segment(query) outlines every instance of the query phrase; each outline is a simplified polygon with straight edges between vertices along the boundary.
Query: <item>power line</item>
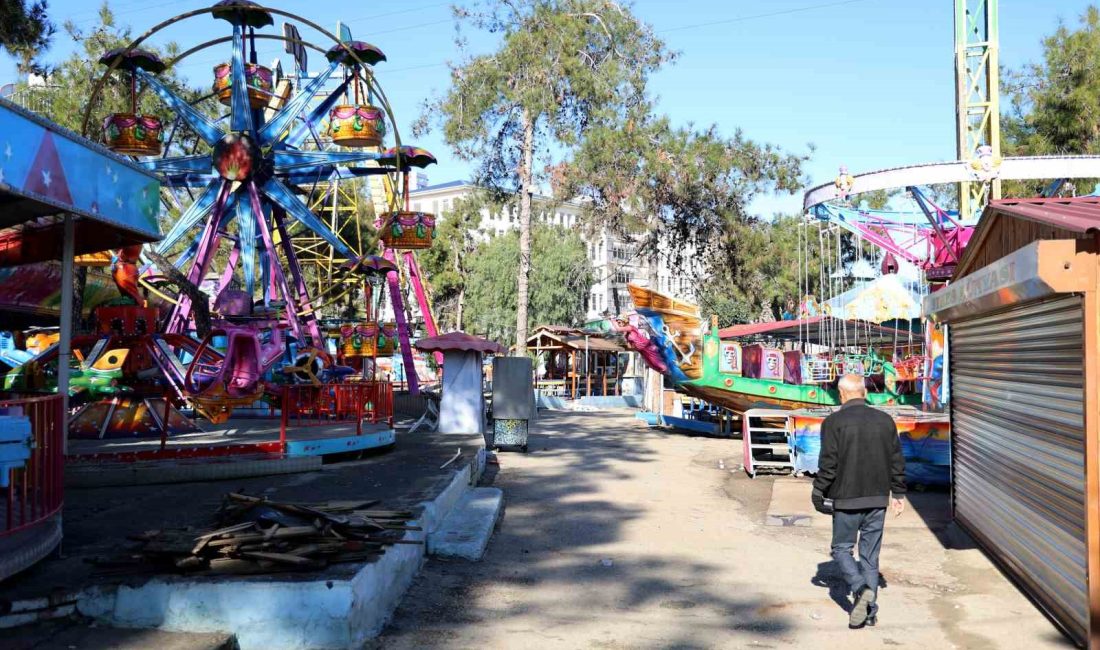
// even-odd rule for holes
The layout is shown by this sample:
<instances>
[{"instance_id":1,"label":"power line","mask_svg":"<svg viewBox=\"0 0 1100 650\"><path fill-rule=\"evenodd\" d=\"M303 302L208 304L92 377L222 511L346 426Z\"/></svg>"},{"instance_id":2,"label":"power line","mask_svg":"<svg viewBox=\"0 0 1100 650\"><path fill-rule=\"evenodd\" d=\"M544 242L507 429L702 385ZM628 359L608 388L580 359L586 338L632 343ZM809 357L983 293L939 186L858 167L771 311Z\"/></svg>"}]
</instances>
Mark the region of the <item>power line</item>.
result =
<instances>
[{"instance_id":1,"label":"power line","mask_svg":"<svg viewBox=\"0 0 1100 650\"><path fill-rule=\"evenodd\" d=\"M366 16L361 16L349 19L344 23L349 23L352 21L367 20L415 12L447 5L452 4L449 2L441 2L413 8L394 11Z\"/></svg>"},{"instance_id":2,"label":"power line","mask_svg":"<svg viewBox=\"0 0 1100 650\"><path fill-rule=\"evenodd\" d=\"M366 35L373 36L417 29L423 27L438 25L452 22L451 18L441 20L405 26L386 30L370 32Z\"/></svg>"},{"instance_id":3,"label":"power line","mask_svg":"<svg viewBox=\"0 0 1100 650\"><path fill-rule=\"evenodd\" d=\"M666 33L678 31L740 22L757 19L786 15L864 2L869 0L843 0L838 2L833 2L807 6L765 13L751 15L687 25L658 30L654 33Z\"/></svg>"},{"instance_id":4,"label":"power line","mask_svg":"<svg viewBox=\"0 0 1100 650\"><path fill-rule=\"evenodd\" d=\"M170 0L170 1L152 5L146 4L138 8L125 11L119 11L111 10L112 16L116 18L123 16L127 16L143 12L150 10L169 6L179 4L178 0ZM78 20L71 20L72 24L76 26L84 26L99 21L98 11L94 18L86 18Z\"/></svg>"}]
</instances>

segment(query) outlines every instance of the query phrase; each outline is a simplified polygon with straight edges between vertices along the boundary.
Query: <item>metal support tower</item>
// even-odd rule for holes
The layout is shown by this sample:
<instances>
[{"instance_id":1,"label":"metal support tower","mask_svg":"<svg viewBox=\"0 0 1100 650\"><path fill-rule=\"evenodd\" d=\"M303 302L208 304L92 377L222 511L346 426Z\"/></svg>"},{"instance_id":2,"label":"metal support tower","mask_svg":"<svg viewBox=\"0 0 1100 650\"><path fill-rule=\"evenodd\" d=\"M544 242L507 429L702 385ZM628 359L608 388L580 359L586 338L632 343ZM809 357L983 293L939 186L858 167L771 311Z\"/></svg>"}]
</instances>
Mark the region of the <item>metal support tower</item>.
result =
<instances>
[{"instance_id":1,"label":"metal support tower","mask_svg":"<svg viewBox=\"0 0 1100 650\"><path fill-rule=\"evenodd\" d=\"M955 61L957 121L957 154L959 160L968 161L975 159L979 147L985 145L991 146L993 159L999 161L1001 156L999 113L998 0L955 0L954 20L955 24ZM1001 187L999 178L988 183L962 182L959 189L959 204L960 216L964 222L979 213L990 199L1000 198Z\"/></svg>"}]
</instances>

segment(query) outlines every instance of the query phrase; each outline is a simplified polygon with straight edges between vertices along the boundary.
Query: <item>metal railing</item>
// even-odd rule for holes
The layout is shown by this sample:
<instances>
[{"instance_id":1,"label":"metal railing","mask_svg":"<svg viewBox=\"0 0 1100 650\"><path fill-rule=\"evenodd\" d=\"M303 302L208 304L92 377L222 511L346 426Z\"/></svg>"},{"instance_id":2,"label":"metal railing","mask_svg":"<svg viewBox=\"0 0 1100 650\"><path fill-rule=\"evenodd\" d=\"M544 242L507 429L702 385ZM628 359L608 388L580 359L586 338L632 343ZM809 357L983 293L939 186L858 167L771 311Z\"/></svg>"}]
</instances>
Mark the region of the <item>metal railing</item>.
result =
<instances>
[{"instance_id":1,"label":"metal railing","mask_svg":"<svg viewBox=\"0 0 1100 650\"><path fill-rule=\"evenodd\" d=\"M31 427L31 446L29 457L21 467L9 467L3 470L8 472L6 487L2 487L5 509L0 537L31 527L57 514L63 506L64 424L61 395L30 398L0 400L0 414L28 417Z\"/></svg>"},{"instance_id":2,"label":"metal railing","mask_svg":"<svg viewBox=\"0 0 1100 650\"><path fill-rule=\"evenodd\" d=\"M287 427L336 425L354 423L356 427L356 435L362 435L362 423L393 423L393 388L389 382L360 382L354 383L311 385L288 385L283 387L281 410L280 442L285 450Z\"/></svg>"}]
</instances>

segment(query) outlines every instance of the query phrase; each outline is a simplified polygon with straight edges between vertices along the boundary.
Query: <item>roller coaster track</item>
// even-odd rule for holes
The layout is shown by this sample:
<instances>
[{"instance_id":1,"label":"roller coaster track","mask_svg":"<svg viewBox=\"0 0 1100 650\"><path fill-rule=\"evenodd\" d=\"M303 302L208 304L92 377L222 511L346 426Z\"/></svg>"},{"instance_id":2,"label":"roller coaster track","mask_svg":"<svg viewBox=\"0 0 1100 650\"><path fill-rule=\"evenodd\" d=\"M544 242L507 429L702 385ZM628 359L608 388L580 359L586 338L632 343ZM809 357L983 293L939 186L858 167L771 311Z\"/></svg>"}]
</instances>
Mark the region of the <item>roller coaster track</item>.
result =
<instances>
[{"instance_id":1,"label":"roller coaster track","mask_svg":"<svg viewBox=\"0 0 1100 650\"><path fill-rule=\"evenodd\" d=\"M968 161L950 161L893 168L855 175L851 194L937 184L971 182L983 180ZM1100 156L1066 156L1008 157L1003 159L996 177L1002 180L1100 178ZM804 211L810 211L817 205L840 198L835 184L830 182L813 187L804 194Z\"/></svg>"}]
</instances>

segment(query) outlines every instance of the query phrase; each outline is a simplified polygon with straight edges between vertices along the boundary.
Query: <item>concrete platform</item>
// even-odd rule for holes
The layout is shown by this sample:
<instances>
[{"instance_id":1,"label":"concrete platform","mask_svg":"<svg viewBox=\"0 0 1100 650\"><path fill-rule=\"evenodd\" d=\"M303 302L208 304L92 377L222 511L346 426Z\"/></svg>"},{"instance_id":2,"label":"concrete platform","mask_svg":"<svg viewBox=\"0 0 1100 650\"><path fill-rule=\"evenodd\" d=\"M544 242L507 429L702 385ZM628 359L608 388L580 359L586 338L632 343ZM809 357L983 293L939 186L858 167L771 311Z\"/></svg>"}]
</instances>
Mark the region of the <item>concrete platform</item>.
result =
<instances>
[{"instance_id":1,"label":"concrete platform","mask_svg":"<svg viewBox=\"0 0 1100 650\"><path fill-rule=\"evenodd\" d=\"M237 650L238 645L234 635L227 633L185 633L156 630L124 629L100 626L82 621L51 621L42 625L12 629L5 632L4 647L8 650L38 650L46 648L140 650Z\"/></svg>"},{"instance_id":2,"label":"concrete platform","mask_svg":"<svg viewBox=\"0 0 1100 650\"><path fill-rule=\"evenodd\" d=\"M98 440L70 439L68 446L69 462L97 462L117 460L155 460L165 456L188 458L230 455L272 453L279 451L281 420L277 417L256 417L252 418L231 418L224 423L216 425L199 420L202 431L170 436L162 451L160 439L155 437L114 438ZM286 457L317 456L362 451L368 449L388 446L394 443L395 433L393 426L383 423L378 424L364 423L358 433L354 423L334 423L317 426L288 426Z\"/></svg>"},{"instance_id":3,"label":"concrete platform","mask_svg":"<svg viewBox=\"0 0 1100 650\"><path fill-rule=\"evenodd\" d=\"M824 528L831 528L832 518L817 512L813 509L811 501L812 478L782 477L773 482L771 499L766 512L765 525L785 527L790 526ZM895 517L888 512L886 528L936 528L945 526L951 521L947 502L942 492L913 492L908 495L906 507L901 516Z\"/></svg>"},{"instance_id":4,"label":"concrete platform","mask_svg":"<svg viewBox=\"0 0 1100 650\"><path fill-rule=\"evenodd\" d=\"M424 530L405 533L408 540L436 532L484 468L481 437L420 433L400 435L392 451L361 460L328 464L308 473L180 484L69 489L66 500L64 557L53 557L0 584L1 628L77 613L107 626L194 632L233 632L243 648L353 648L380 631L424 561L425 545L394 545L372 562L333 565L321 571L241 577L209 577L139 573L120 574L97 570L87 559L118 554L127 545L127 536L154 529L207 526L226 492L240 491L286 501L307 502L380 499L379 508L413 510ZM462 457L441 470L461 447Z\"/></svg>"},{"instance_id":5,"label":"concrete platform","mask_svg":"<svg viewBox=\"0 0 1100 650\"><path fill-rule=\"evenodd\" d=\"M476 561L480 560L484 554L495 527L503 512L503 493L499 488L483 487L468 491L444 521L439 529L428 537L428 554L444 557L456 557Z\"/></svg>"},{"instance_id":6,"label":"concrete platform","mask_svg":"<svg viewBox=\"0 0 1100 650\"><path fill-rule=\"evenodd\" d=\"M0 538L0 581L27 569L47 556L57 548L62 539L62 515L58 513L32 526ZM0 516L6 515L6 503L0 506Z\"/></svg>"}]
</instances>

